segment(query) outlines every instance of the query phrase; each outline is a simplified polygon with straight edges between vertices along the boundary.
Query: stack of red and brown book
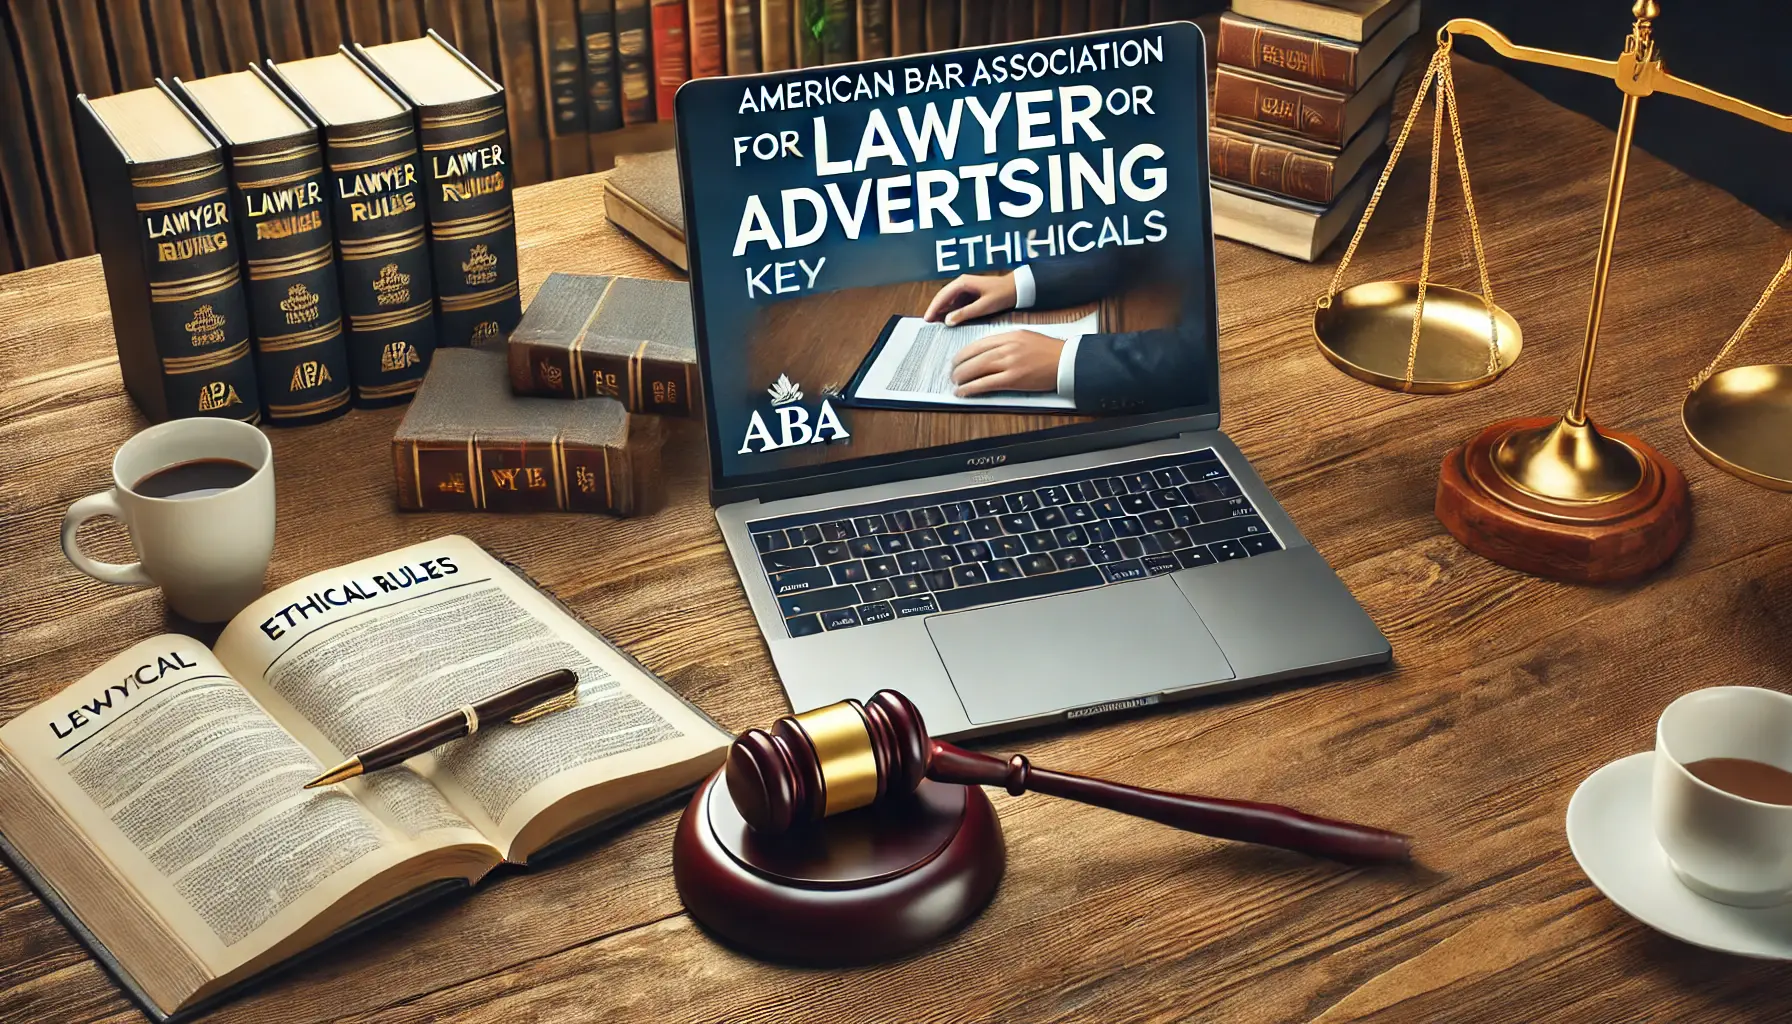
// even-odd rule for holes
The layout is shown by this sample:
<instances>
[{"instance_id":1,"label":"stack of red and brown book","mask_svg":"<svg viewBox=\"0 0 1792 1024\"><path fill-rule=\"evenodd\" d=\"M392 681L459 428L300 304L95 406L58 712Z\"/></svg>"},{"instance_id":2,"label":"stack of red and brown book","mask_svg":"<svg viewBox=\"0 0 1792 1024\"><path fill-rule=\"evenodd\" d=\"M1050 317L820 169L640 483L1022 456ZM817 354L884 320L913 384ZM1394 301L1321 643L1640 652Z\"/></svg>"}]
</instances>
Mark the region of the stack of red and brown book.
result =
<instances>
[{"instance_id":1,"label":"stack of red and brown book","mask_svg":"<svg viewBox=\"0 0 1792 1024\"><path fill-rule=\"evenodd\" d=\"M1420 0L1235 0L1219 24L1210 153L1215 234L1307 261L1316 260L1338 236L1355 224L1385 163L1391 101L1420 21Z\"/></svg>"}]
</instances>

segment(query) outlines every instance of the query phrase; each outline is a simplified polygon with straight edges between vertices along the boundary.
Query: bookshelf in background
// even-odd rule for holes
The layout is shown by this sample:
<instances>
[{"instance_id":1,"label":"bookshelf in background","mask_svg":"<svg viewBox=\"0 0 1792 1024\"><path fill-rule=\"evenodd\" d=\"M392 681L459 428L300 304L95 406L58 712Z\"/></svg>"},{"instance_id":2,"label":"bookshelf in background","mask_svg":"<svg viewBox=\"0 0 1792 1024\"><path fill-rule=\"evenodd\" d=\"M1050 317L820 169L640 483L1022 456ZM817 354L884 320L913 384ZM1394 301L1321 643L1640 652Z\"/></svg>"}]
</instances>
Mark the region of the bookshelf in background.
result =
<instances>
[{"instance_id":1,"label":"bookshelf in background","mask_svg":"<svg viewBox=\"0 0 1792 1024\"><path fill-rule=\"evenodd\" d=\"M289 62L332 53L345 43L380 45L435 31L505 88L517 185L613 167L616 156L671 148L670 92L698 66L727 73L815 66L889 54L900 55L1210 14L1226 6L1222 0L360 0L152 0L112 3L11 0L0 15L0 273L94 253L94 229L76 150L72 100L77 91L94 98L151 86L155 78L193 80L243 71L253 61ZM656 26L684 52L655 60Z\"/></svg>"}]
</instances>

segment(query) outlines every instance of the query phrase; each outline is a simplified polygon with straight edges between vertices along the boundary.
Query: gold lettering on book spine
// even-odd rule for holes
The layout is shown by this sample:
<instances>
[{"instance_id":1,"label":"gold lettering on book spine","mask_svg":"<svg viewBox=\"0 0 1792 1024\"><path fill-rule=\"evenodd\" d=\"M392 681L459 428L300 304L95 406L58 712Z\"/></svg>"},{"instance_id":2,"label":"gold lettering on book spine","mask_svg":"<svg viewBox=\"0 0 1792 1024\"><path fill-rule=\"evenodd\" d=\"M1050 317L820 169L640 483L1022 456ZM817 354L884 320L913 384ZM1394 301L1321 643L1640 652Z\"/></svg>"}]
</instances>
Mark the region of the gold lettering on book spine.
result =
<instances>
[{"instance_id":1,"label":"gold lettering on book spine","mask_svg":"<svg viewBox=\"0 0 1792 1024\"><path fill-rule=\"evenodd\" d=\"M499 260L483 242L473 246L469 252L468 259L461 263L465 283L470 286L486 285L496 281Z\"/></svg>"},{"instance_id":2,"label":"gold lettering on book spine","mask_svg":"<svg viewBox=\"0 0 1792 1024\"><path fill-rule=\"evenodd\" d=\"M319 315L320 298L317 294L309 290L303 282L295 282L288 289L286 298L278 304L283 313L287 326L294 326L315 321Z\"/></svg>"},{"instance_id":3,"label":"gold lettering on book spine","mask_svg":"<svg viewBox=\"0 0 1792 1024\"><path fill-rule=\"evenodd\" d=\"M383 266L370 285L380 306L402 305L410 301L410 287L411 275L400 271L396 261Z\"/></svg>"},{"instance_id":4,"label":"gold lettering on book spine","mask_svg":"<svg viewBox=\"0 0 1792 1024\"><path fill-rule=\"evenodd\" d=\"M215 312L211 304L205 304L196 309L192 318L183 325L190 337L191 344L195 347L200 347L216 344L225 340L226 319Z\"/></svg>"},{"instance_id":5,"label":"gold lettering on book spine","mask_svg":"<svg viewBox=\"0 0 1792 1024\"><path fill-rule=\"evenodd\" d=\"M199 412L207 412L242 403L234 386L225 381L213 381L204 386L200 392L197 408Z\"/></svg>"}]
</instances>

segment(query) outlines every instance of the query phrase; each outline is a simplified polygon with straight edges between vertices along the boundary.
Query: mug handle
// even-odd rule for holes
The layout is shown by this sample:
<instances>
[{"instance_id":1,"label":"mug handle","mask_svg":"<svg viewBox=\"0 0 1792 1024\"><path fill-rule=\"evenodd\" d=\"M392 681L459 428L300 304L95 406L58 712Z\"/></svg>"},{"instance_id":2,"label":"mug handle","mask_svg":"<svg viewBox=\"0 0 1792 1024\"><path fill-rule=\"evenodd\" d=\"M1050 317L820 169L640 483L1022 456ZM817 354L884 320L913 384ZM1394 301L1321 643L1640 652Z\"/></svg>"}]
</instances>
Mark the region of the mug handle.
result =
<instances>
[{"instance_id":1,"label":"mug handle","mask_svg":"<svg viewBox=\"0 0 1792 1024\"><path fill-rule=\"evenodd\" d=\"M121 563L102 562L91 559L80 549L76 537L78 528L89 519L101 516L109 516L128 523L114 491L106 491L90 495L75 502L68 508L63 519L61 533L61 546L66 557L77 569L94 578L107 583L130 586L150 586L153 582L143 569L141 562Z\"/></svg>"}]
</instances>

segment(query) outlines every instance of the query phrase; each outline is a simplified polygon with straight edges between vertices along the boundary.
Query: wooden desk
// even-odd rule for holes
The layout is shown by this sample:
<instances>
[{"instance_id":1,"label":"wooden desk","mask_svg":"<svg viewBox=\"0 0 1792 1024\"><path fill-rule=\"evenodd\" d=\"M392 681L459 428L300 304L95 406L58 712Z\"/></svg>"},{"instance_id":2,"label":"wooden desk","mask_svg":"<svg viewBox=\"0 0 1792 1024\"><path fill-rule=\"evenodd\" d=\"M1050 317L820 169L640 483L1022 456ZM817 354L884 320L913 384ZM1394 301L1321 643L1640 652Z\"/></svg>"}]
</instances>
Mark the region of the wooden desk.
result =
<instances>
[{"instance_id":1,"label":"wooden desk","mask_svg":"<svg viewBox=\"0 0 1792 1024\"><path fill-rule=\"evenodd\" d=\"M1423 869L1371 872L1209 841L1049 798L994 795L1009 842L1009 872L992 906L961 935L907 961L854 971L793 971L757 964L714 945L681 911L670 876L671 813L544 871L504 876L466 900L394 926L215 1014L217 1021L948 1022L1291 1021L1766 1021L1792 1018L1792 976L1784 967L1707 953L1649 931L1596 892L1571 860L1561 824L1572 789L1600 764L1651 745L1655 715L1676 694L1717 682L1792 687L1792 519L1786 499L1717 473L1692 451L1677 425L1684 384L1734 326L1785 251L1787 235L1731 198L1639 153L1621 227L1593 412L1658 444L1690 477L1696 525L1686 549L1653 578L1626 588L1571 587L1521 576L1464 552L1430 514L1441 454L1495 418L1564 408L1578 355L1612 135L1474 63L1458 62L1466 136L1499 300L1525 324L1526 354L1500 385L1451 399L1403 396L1356 384L1321 360L1306 334L1312 301L1332 272L1230 244L1219 246L1225 427L1392 640L1397 666L1383 673L1293 684L986 746L1027 751L1037 762L1170 788L1279 802L1415 833ZM729 728L769 722L784 703L705 501L701 431L687 422L670 434L671 507L647 520L395 514L387 446L401 409L272 434L282 517L270 583L454 530L522 565ZM142 423L120 390L97 261L90 258L0 279L0 719L17 713L164 623L160 596L92 583L64 563L55 536L66 504L104 486L110 453ZM0 871L0 1022L139 1021L133 1007L15 877ZM551 270L663 275L667 270L605 225L596 178L545 184L518 197L526 293ZM1363 278L1413 274L1425 203L1422 155L1399 174L1361 253ZM1460 219L1451 217L1439 236L1442 280L1471 280ZM1781 302L1741 354L1765 357L1792 319ZM96 526L101 553L124 554L120 531Z\"/></svg>"}]
</instances>

